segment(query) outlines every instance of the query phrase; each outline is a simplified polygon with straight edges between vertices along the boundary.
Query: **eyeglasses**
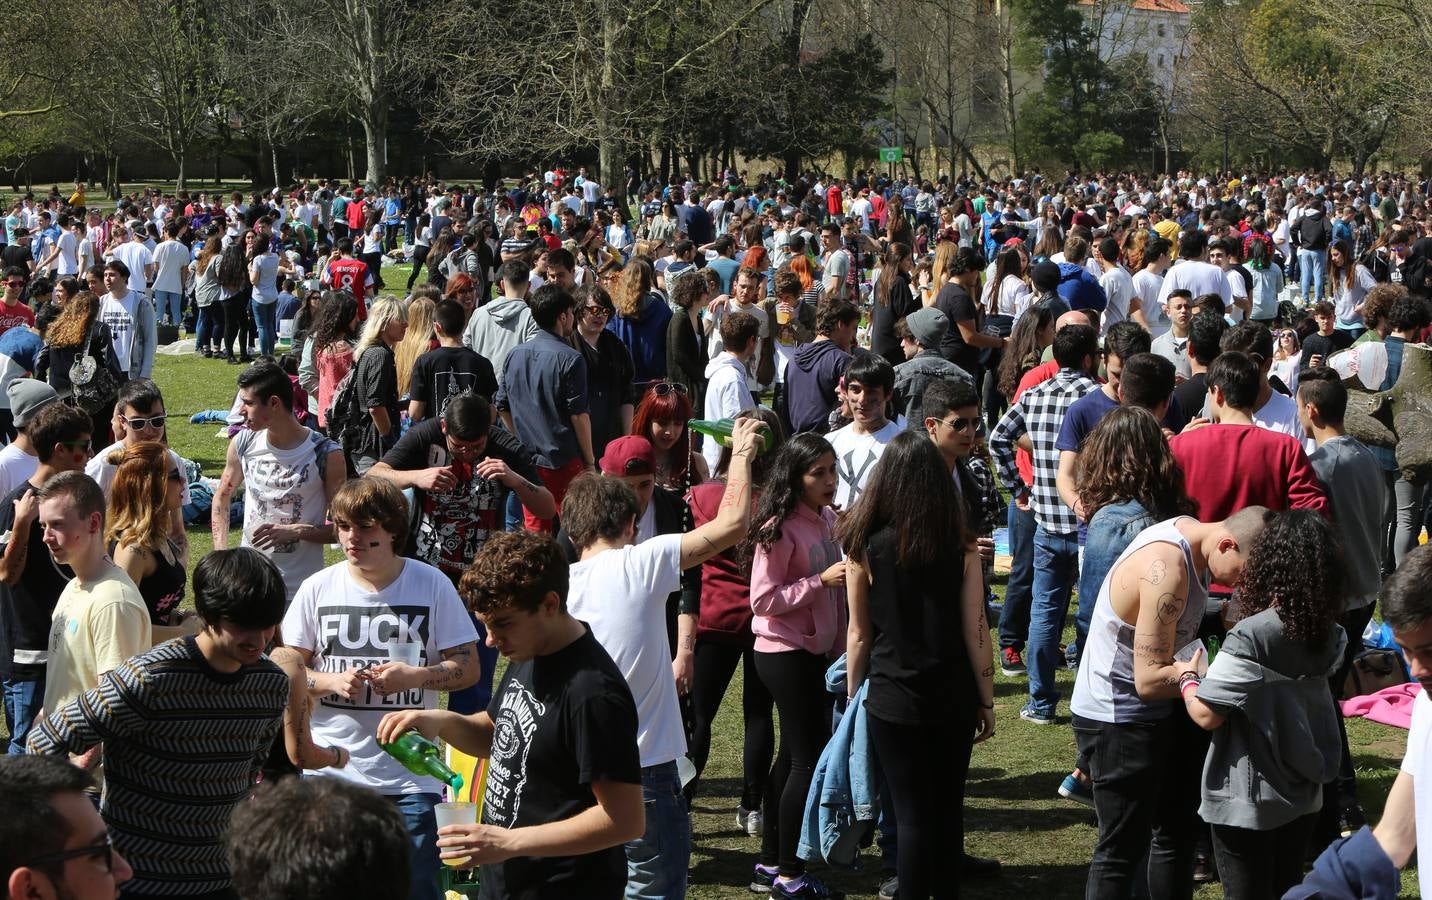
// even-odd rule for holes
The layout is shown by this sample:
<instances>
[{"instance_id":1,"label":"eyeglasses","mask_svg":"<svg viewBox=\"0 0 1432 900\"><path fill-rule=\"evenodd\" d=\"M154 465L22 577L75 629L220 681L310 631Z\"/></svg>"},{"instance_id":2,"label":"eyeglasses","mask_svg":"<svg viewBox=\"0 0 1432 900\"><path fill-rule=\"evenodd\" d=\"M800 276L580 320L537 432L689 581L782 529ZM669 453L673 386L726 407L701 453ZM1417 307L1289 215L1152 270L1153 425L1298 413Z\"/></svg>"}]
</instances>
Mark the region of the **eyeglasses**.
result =
<instances>
[{"instance_id":1,"label":"eyeglasses","mask_svg":"<svg viewBox=\"0 0 1432 900\"><path fill-rule=\"evenodd\" d=\"M688 393L687 387L683 384L663 381L659 382L652 386L652 392L657 396L665 396L674 392L685 397Z\"/></svg>"},{"instance_id":2,"label":"eyeglasses","mask_svg":"<svg viewBox=\"0 0 1432 900\"><path fill-rule=\"evenodd\" d=\"M962 431L973 430L977 425L979 421L977 417L973 418L958 417L949 421L941 419L936 421L956 431Z\"/></svg>"},{"instance_id":3,"label":"eyeglasses","mask_svg":"<svg viewBox=\"0 0 1432 900\"><path fill-rule=\"evenodd\" d=\"M164 429L167 418L167 415L161 415L145 418L126 418L121 415L121 420L125 423L126 427L136 430L141 430L151 427L155 429Z\"/></svg>"},{"instance_id":4,"label":"eyeglasses","mask_svg":"<svg viewBox=\"0 0 1432 900\"><path fill-rule=\"evenodd\" d=\"M57 442L62 446L68 447L73 450L83 449L88 450L92 441L88 438L75 440Z\"/></svg>"},{"instance_id":5,"label":"eyeglasses","mask_svg":"<svg viewBox=\"0 0 1432 900\"><path fill-rule=\"evenodd\" d=\"M11 287L18 287L22 288L25 286L26 282L22 280L14 279L5 281L5 285Z\"/></svg>"},{"instance_id":6,"label":"eyeglasses","mask_svg":"<svg viewBox=\"0 0 1432 900\"><path fill-rule=\"evenodd\" d=\"M31 859L28 865L37 866L64 862L71 859L103 856L107 872L113 872L113 845L111 837L106 833L101 843L66 851L45 855Z\"/></svg>"},{"instance_id":7,"label":"eyeglasses","mask_svg":"<svg viewBox=\"0 0 1432 900\"><path fill-rule=\"evenodd\" d=\"M600 305L589 305L582 308L585 313L594 317L600 317L604 318L609 316L610 312L604 307Z\"/></svg>"}]
</instances>

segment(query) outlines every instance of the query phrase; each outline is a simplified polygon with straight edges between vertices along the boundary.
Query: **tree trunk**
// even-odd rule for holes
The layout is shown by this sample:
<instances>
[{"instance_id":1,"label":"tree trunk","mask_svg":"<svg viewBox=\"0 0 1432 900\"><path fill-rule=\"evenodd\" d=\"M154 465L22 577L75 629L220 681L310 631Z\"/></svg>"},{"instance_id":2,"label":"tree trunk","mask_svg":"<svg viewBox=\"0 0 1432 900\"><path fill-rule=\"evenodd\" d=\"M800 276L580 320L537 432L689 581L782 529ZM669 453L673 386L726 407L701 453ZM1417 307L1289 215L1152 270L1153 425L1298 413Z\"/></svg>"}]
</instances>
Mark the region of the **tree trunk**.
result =
<instances>
[{"instance_id":1,"label":"tree trunk","mask_svg":"<svg viewBox=\"0 0 1432 900\"><path fill-rule=\"evenodd\" d=\"M271 138L269 139L270 158L274 180L274 186L277 187L281 185L280 179L278 155L276 146Z\"/></svg>"},{"instance_id":2,"label":"tree trunk","mask_svg":"<svg viewBox=\"0 0 1432 900\"><path fill-rule=\"evenodd\" d=\"M184 191L186 184L186 164L187 154L183 149L175 154L175 158L178 165L178 174L176 182L176 191Z\"/></svg>"},{"instance_id":3,"label":"tree trunk","mask_svg":"<svg viewBox=\"0 0 1432 900\"><path fill-rule=\"evenodd\" d=\"M385 175L386 165L386 144L388 120L388 109L386 98L376 94L369 103L365 104L362 117L365 139L367 162L366 180L375 188L381 187Z\"/></svg>"}]
</instances>

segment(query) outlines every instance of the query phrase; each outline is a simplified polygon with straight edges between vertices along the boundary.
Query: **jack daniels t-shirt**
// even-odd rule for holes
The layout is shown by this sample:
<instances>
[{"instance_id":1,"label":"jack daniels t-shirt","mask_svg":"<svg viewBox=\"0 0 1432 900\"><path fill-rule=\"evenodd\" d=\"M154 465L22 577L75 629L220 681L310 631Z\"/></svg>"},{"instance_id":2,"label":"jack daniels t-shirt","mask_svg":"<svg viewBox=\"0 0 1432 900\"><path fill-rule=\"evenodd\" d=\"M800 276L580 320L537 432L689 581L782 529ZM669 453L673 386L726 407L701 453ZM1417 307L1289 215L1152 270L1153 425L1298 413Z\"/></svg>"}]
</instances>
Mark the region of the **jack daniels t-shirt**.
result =
<instances>
[{"instance_id":1,"label":"jack daniels t-shirt","mask_svg":"<svg viewBox=\"0 0 1432 900\"><path fill-rule=\"evenodd\" d=\"M336 563L303 581L282 622L283 643L312 652L311 668L318 672L343 672L389 662L389 646L397 641L421 643L419 666L436 665L442 658L442 652L478 640L475 628L451 581L437 569L409 558L396 581L374 594L362 588L350 577L347 562ZM366 786L386 795L441 792L443 785L435 778L415 776L378 746L375 735L383 715L400 710L437 708L437 691L418 688L381 696L368 683L362 682L351 700L332 693L319 697L312 718L313 740L322 745L343 747L352 755L349 766L325 770L324 774Z\"/></svg>"},{"instance_id":2,"label":"jack daniels t-shirt","mask_svg":"<svg viewBox=\"0 0 1432 900\"><path fill-rule=\"evenodd\" d=\"M584 635L554 654L509 664L488 709L495 726L483 808L483 823L508 828L562 821L596 805L591 783L601 780L640 785L636 707L624 677L588 628ZM623 896L627 877L625 851L621 845L576 857L521 857L482 867L481 900L540 900L577 897L614 900Z\"/></svg>"}]
</instances>

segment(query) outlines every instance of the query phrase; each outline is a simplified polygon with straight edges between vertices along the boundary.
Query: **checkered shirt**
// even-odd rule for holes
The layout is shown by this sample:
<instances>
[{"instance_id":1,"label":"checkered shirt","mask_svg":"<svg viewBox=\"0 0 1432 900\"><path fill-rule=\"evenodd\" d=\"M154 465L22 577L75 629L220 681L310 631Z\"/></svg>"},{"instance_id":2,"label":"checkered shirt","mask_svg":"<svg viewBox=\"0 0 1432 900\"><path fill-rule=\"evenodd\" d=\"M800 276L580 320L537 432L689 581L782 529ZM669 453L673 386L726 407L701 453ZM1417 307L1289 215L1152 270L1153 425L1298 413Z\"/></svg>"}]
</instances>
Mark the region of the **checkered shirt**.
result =
<instances>
[{"instance_id":1,"label":"checkered shirt","mask_svg":"<svg viewBox=\"0 0 1432 900\"><path fill-rule=\"evenodd\" d=\"M1055 444L1065 415L1074 402L1098 388L1097 383L1085 373L1063 367L1052 379L1028 389L1000 420L990 438L989 447L997 465L1000 480L1015 496L1029 492L1035 522L1048 533L1068 534L1077 531L1079 522L1073 510L1062 501L1055 486L1060 454ZM1033 449L1032 458L1034 481L1032 486L1023 483L1015 463L1015 444L1019 437L1029 434Z\"/></svg>"}]
</instances>

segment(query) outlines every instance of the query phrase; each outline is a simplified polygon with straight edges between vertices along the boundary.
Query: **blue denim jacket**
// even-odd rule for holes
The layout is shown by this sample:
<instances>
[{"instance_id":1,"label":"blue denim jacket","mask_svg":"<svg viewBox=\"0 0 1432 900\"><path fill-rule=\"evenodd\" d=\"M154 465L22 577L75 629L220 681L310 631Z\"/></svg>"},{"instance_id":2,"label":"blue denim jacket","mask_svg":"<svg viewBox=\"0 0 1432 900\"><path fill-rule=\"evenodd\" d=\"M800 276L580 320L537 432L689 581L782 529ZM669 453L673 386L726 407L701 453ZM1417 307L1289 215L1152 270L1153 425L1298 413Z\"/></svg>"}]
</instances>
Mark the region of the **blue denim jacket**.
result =
<instances>
[{"instance_id":1,"label":"blue denim jacket","mask_svg":"<svg viewBox=\"0 0 1432 900\"><path fill-rule=\"evenodd\" d=\"M1080 598L1096 598L1106 577L1118 558L1140 532L1145 528L1156 523L1156 518L1135 499L1120 503L1110 504L1099 509L1088 523L1088 530L1078 588ZM1092 611L1092 602L1088 608Z\"/></svg>"},{"instance_id":2,"label":"blue denim jacket","mask_svg":"<svg viewBox=\"0 0 1432 900\"><path fill-rule=\"evenodd\" d=\"M1368 827L1364 826L1352 836L1334 842L1323 851L1302 883L1291 888L1282 900L1394 900L1399 894L1399 874Z\"/></svg>"},{"instance_id":3,"label":"blue denim jacket","mask_svg":"<svg viewBox=\"0 0 1432 900\"><path fill-rule=\"evenodd\" d=\"M856 691L818 761L807 798L797 855L803 860L824 859L828 864L849 867L855 864L860 848L870 844L878 815L878 790L875 772L875 761L864 703L868 684L866 680ZM827 670L826 687L833 693L844 693L846 677L846 658L844 654Z\"/></svg>"}]
</instances>

